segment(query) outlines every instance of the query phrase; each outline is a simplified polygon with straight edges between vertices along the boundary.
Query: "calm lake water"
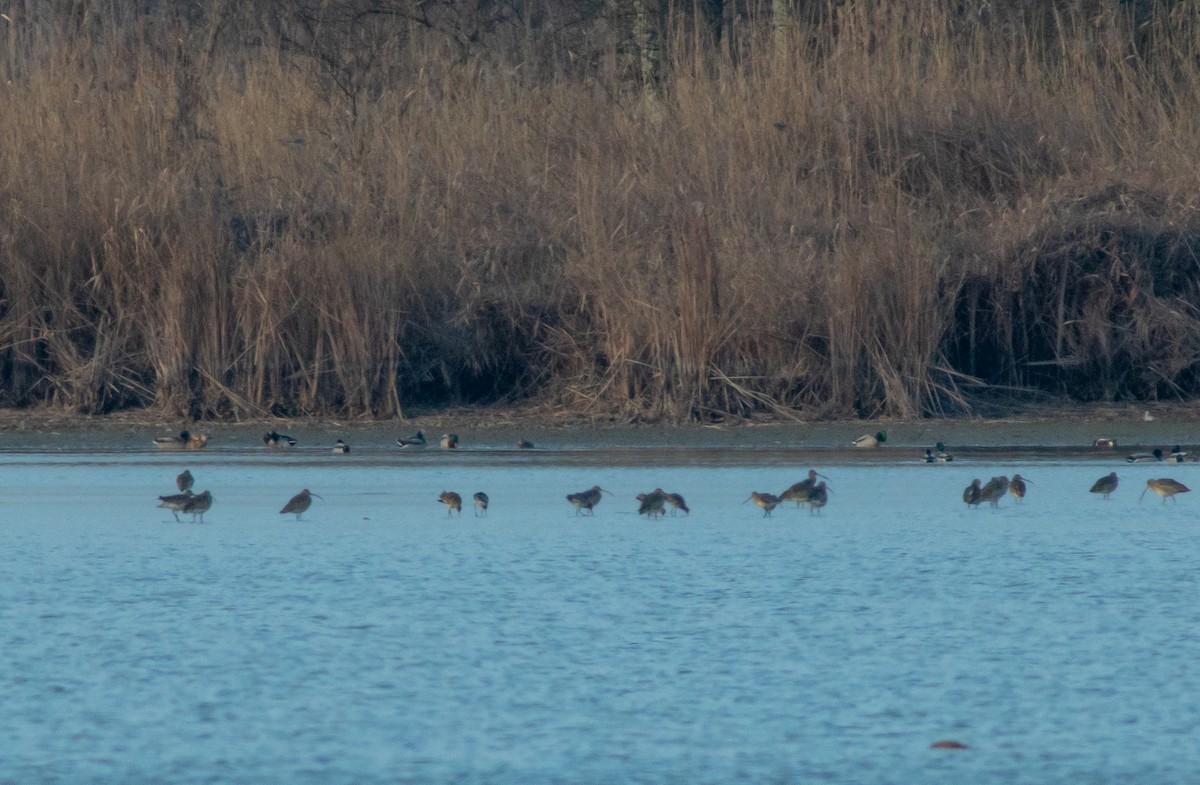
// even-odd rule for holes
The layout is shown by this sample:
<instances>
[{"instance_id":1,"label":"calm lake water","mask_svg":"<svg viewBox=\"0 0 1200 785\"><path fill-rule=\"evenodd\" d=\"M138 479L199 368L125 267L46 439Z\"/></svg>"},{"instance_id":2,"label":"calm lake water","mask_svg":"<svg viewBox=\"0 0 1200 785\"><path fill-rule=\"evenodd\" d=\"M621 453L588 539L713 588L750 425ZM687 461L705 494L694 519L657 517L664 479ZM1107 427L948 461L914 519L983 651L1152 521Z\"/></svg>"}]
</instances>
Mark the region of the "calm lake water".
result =
<instances>
[{"instance_id":1,"label":"calm lake water","mask_svg":"<svg viewBox=\"0 0 1200 785\"><path fill-rule=\"evenodd\" d=\"M949 465L920 465L913 451L634 449L402 451L382 443L341 458L316 448L279 456L252 445L161 454L133 445L75 453L50 441L34 448L0 450L3 520L0 566L0 783L997 783L1200 782L1200 536L1197 494L1137 502L1146 477L1169 476L1200 486L1200 464L1137 466L1085 454L980 452ZM820 516L782 505L770 519L744 500L752 490L781 491L813 466L828 476L835 495ZM154 504L185 465L217 500L202 525L180 524ZM967 511L960 492L973 478L1018 472L1034 481L1024 503ZM694 512L657 521L638 519L634 495L657 486L684 493ZM490 516L450 518L435 499L442 489L491 495ZM592 518L576 516L563 496L597 483L610 491ZM303 486L321 495L301 522L276 511ZM1086 492L1095 478L1116 469L1123 484L1108 502ZM969 744L963 752L930 749L941 738Z\"/></svg>"}]
</instances>

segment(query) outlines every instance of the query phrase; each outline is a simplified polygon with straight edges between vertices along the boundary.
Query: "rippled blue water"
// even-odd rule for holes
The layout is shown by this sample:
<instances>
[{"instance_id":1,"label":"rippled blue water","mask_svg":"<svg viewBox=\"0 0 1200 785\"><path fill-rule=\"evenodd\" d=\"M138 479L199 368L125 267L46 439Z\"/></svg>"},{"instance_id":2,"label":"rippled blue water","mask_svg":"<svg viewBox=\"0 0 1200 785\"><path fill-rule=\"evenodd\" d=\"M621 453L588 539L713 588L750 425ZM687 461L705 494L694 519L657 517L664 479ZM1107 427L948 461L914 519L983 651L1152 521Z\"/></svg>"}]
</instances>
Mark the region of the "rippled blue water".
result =
<instances>
[{"instance_id":1,"label":"rippled blue water","mask_svg":"<svg viewBox=\"0 0 1200 785\"><path fill-rule=\"evenodd\" d=\"M783 455L722 457L686 450L633 460L621 453L412 457L383 451L342 460L319 454L0 453L4 508L0 560L0 782L573 783L1116 783L1200 781L1200 606L1196 498L1136 501L1145 478L1167 473L1162 467L1121 467L1123 485L1108 503L1086 493L1092 481L1116 466L1080 459L993 462L991 456L950 466ZM820 517L781 506L770 519L743 501L751 490L781 491L816 460L836 493ZM217 499L204 525L178 524L152 504L184 464ZM1034 479L1025 503L966 511L959 495L971 478L1015 471ZM658 485L685 493L694 513L653 523L636 517L633 495ZM491 494L490 517L449 519L435 497L443 489ZM610 490L594 518L576 517L562 496L598 483ZM302 486L323 495L299 523L275 512ZM931 750L932 741L950 738L971 746L965 751ZM1187 482L1197 468L1184 465L1168 473Z\"/></svg>"}]
</instances>

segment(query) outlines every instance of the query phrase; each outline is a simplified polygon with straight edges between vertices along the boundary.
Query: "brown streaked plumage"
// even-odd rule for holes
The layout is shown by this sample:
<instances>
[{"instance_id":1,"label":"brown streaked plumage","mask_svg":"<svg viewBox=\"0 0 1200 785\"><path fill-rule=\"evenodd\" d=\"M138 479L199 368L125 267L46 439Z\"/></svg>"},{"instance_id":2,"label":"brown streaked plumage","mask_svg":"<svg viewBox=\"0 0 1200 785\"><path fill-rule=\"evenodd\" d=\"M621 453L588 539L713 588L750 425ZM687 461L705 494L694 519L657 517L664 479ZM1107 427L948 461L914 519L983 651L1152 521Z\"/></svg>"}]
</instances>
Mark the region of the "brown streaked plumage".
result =
<instances>
[{"instance_id":1,"label":"brown streaked plumage","mask_svg":"<svg viewBox=\"0 0 1200 785\"><path fill-rule=\"evenodd\" d=\"M1104 499L1108 499L1110 494L1117 489L1119 480L1116 472L1111 472L1110 474L1100 478L1096 481L1090 489L1090 493L1097 493L1102 494Z\"/></svg>"},{"instance_id":2,"label":"brown streaked plumage","mask_svg":"<svg viewBox=\"0 0 1200 785\"><path fill-rule=\"evenodd\" d=\"M301 518L302 513L308 510L312 503L312 497L321 498L318 494L311 493L308 489L304 489L290 499L279 512L281 514L295 514L298 522Z\"/></svg>"},{"instance_id":3,"label":"brown streaked plumage","mask_svg":"<svg viewBox=\"0 0 1200 785\"><path fill-rule=\"evenodd\" d=\"M752 492L748 498L743 503L753 501L758 507L764 511L764 517L769 517L774 508L781 502L781 499L773 494L769 493Z\"/></svg>"},{"instance_id":4,"label":"brown streaked plumage","mask_svg":"<svg viewBox=\"0 0 1200 785\"><path fill-rule=\"evenodd\" d=\"M186 469L176 477L176 483L177 489L181 492L187 491L194 486L194 478L190 471Z\"/></svg>"},{"instance_id":5,"label":"brown streaked plumage","mask_svg":"<svg viewBox=\"0 0 1200 785\"><path fill-rule=\"evenodd\" d=\"M828 502L828 494L832 491L826 485L825 481L821 480L812 490L809 494L807 502L810 508L810 514L819 514L821 508L825 506Z\"/></svg>"},{"instance_id":6,"label":"brown streaked plumage","mask_svg":"<svg viewBox=\"0 0 1200 785\"><path fill-rule=\"evenodd\" d=\"M677 493L666 493L666 503L671 506L672 510L671 514L675 515L677 510L681 510L686 514L690 514L690 510L683 496Z\"/></svg>"},{"instance_id":7,"label":"brown streaked plumage","mask_svg":"<svg viewBox=\"0 0 1200 785\"><path fill-rule=\"evenodd\" d=\"M998 507L998 503L1008 489L1009 482L1007 476L998 476L992 478L988 483L983 486L980 492L980 502L989 502L992 507Z\"/></svg>"},{"instance_id":8,"label":"brown streaked plumage","mask_svg":"<svg viewBox=\"0 0 1200 785\"><path fill-rule=\"evenodd\" d=\"M478 517L481 511L484 517L486 517L489 504L489 498L487 494L483 492L477 492L473 494L473 499L476 509L474 514Z\"/></svg>"},{"instance_id":9,"label":"brown streaked plumage","mask_svg":"<svg viewBox=\"0 0 1200 785\"><path fill-rule=\"evenodd\" d=\"M447 512L448 518L453 512L457 512L461 518L462 501L461 497L458 493L449 491L444 491L439 494L438 501L447 507Z\"/></svg>"},{"instance_id":10,"label":"brown streaked plumage","mask_svg":"<svg viewBox=\"0 0 1200 785\"><path fill-rule=\"evenodd\" d=\"M160 503L158 507L167 509L171 511L176 520L179 521L178 513L183 510L187 503L193 498L194 494L190 489L185 489L182 493L173 495L159 496Z\"/></svg>"},{"instance_id":11,"label":"brown streaked plumage","mask_svg":"<svg viewBox=\"0 0 1200 785\"><path fill-rule=\"evenodd\" d=\"M598 485L588 490L576 493L568 494L565 498L575 507L577 516L584 510L587 510L589 515L594 515L594 508L602 499L601 493L609 493Z\"/></svg>"},{"instance_id":12,"label":"brown streaked plumage","mask_svg":"<svg viewBox=\"0 0 1200 785\"><path fill-rule=\"evenodd\" d=\"M1190 488L1183 484L1171 478L1161 478L1157 479L1148 479L1146 482L1147 488L1143 490L1142 494L1139 498L1139 502L1143 498L1147 490L1151 490L1161 497L1164 503L1169 499L1174 500L1175 494L1190 492Z\"/></svg>"},{"instance_id":13,"label":"brown streaked plumage","mask_svg":"<svg viewBox=\"0 0 1200 785\"><path fill-rule=\"evenodd\" d=\"M816 477L826 477L820 474L814 469L810 469L806 480L795 483L783 492L779 497L781 501L795 501L797 508L807 502L811 493L816 485Z\"/></svg>"},{"instance_id":14,"label":"brown streaked plumage","mask_svg":"<svg viewBox=\"0 0 1200 785\"><path fill-rule=\"evenodd\" d=\"M190 514L194 517L192 523L196 522L196 516L199 515L199 522L203 523L203 519L204 513L210 509L214 500L209 490L206 490L200 494L195 495L184 504L180 510L181 513Z\"/></svg>"},{"instance_id":15,"label":"brown streaked plumage","mask_svg":"<svg viewBox=\"0 0 1200 785\"><path fill-rule=\"evenodd\" d=\"M1022 501L1026 494L1026 483L1032 484L1032 482L1022 478L1020 474L1015 474L1008 484L1008 491L1018 502Z\"/></svg>"},{"instance_id":16,"label":"brown streaked plumage","mask_svg":"<svg viewBox=\"0 0 1200 785\"><path fill-rule=\"evenodd\" d=\"M981 502L981 480L976 477L971 484L964 489L962 499L969 507L974 506L978 507Z\"/></svg>"},{"instance_id":17,"label":"brown streaked plumage","mask_svg":"<svg viewBox=\"0 0 1200 785\"><path fill-rule=\"evenodd\" d=\"M637 499L640 503L638 511L638 515L646 515L651 518L664 515L664 509L666 502L666 494L660 487L653 491L646 493L638 494Z\"/></svg>"}]
</instances>

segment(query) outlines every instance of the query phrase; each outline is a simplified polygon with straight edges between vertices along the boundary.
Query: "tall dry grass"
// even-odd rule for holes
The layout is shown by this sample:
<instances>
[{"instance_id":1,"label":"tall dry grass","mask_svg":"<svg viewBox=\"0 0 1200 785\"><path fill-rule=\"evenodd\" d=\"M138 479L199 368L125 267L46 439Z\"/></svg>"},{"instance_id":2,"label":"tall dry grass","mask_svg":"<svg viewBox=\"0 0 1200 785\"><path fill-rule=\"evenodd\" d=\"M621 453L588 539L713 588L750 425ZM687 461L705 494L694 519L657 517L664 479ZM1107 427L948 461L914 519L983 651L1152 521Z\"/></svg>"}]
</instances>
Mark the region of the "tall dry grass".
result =
<instances>
[{"instance_id":1,"label":"tall dry grass","mask_svg":"<svg viewBox=\"0 0 1200 785\"><path fill-rule=\"evenodd\" d=\"M1050 394L1090 399L1189 397L1200 391L1199 160L1200 21L1185 3L1047 6L1011 2L975 18L917 3L830 4L781 24L751 16L719 41L685 15L662 17L659 81L647 85L626 69L628 41L610 18L585 18L570 46L533 28L500 28L486 47L415 27L346 28L336 35L268 21L216 2L199 15L125 18L115 11L13 19L4 44L0 110L0 401L11 406L47 403L86 412L146 406L197 417L319 413L396 416L415 406L536 400L592 416L684 420L760 413L913 417L965 410L996 395Z\"/></svg>"}]
</instances>

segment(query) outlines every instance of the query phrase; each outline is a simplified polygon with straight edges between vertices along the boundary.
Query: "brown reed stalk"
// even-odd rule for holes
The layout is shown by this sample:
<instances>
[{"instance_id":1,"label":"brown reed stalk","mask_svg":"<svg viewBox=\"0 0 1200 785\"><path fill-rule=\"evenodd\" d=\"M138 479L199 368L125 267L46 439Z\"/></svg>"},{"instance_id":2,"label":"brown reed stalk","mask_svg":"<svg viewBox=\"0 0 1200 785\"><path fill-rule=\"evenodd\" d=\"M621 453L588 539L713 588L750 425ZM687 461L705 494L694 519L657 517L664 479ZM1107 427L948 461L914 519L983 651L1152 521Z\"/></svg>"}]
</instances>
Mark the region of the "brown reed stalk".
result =
<instances>
[{"instance_id":1,"label":"brown reed stalk","mask_svg":"<svg viewBox=\"0 0 1200 785\"><path fill-rule=\"evenodd\" d=\"M206 17L38 12L8 30L0 111L0 306L0 403L47 403L90 412L143 406L202 418L333 413L399 417L413 407L539 399L591 416L676 421L759 415L913 417L962 411L994 392L1022 389L1083 398L1193 397L1200 388L1200 293L1194 283L1200 243L1194 142L1200 130L1200 18L1187 3L1055 8L1019 2L944 8L932 3L809 4L780 20L763 3L744 24L722 30L678 7L638 35L658 45L654 74L627 81L617 64L637 55L619 28L579 11L557 34L440 9L423 27L389 16L367 30L345 8L302 35L296 19L221 4ZM325 13L318 3L294 5L296 13Z\"/></svg>"}]
</instances>

